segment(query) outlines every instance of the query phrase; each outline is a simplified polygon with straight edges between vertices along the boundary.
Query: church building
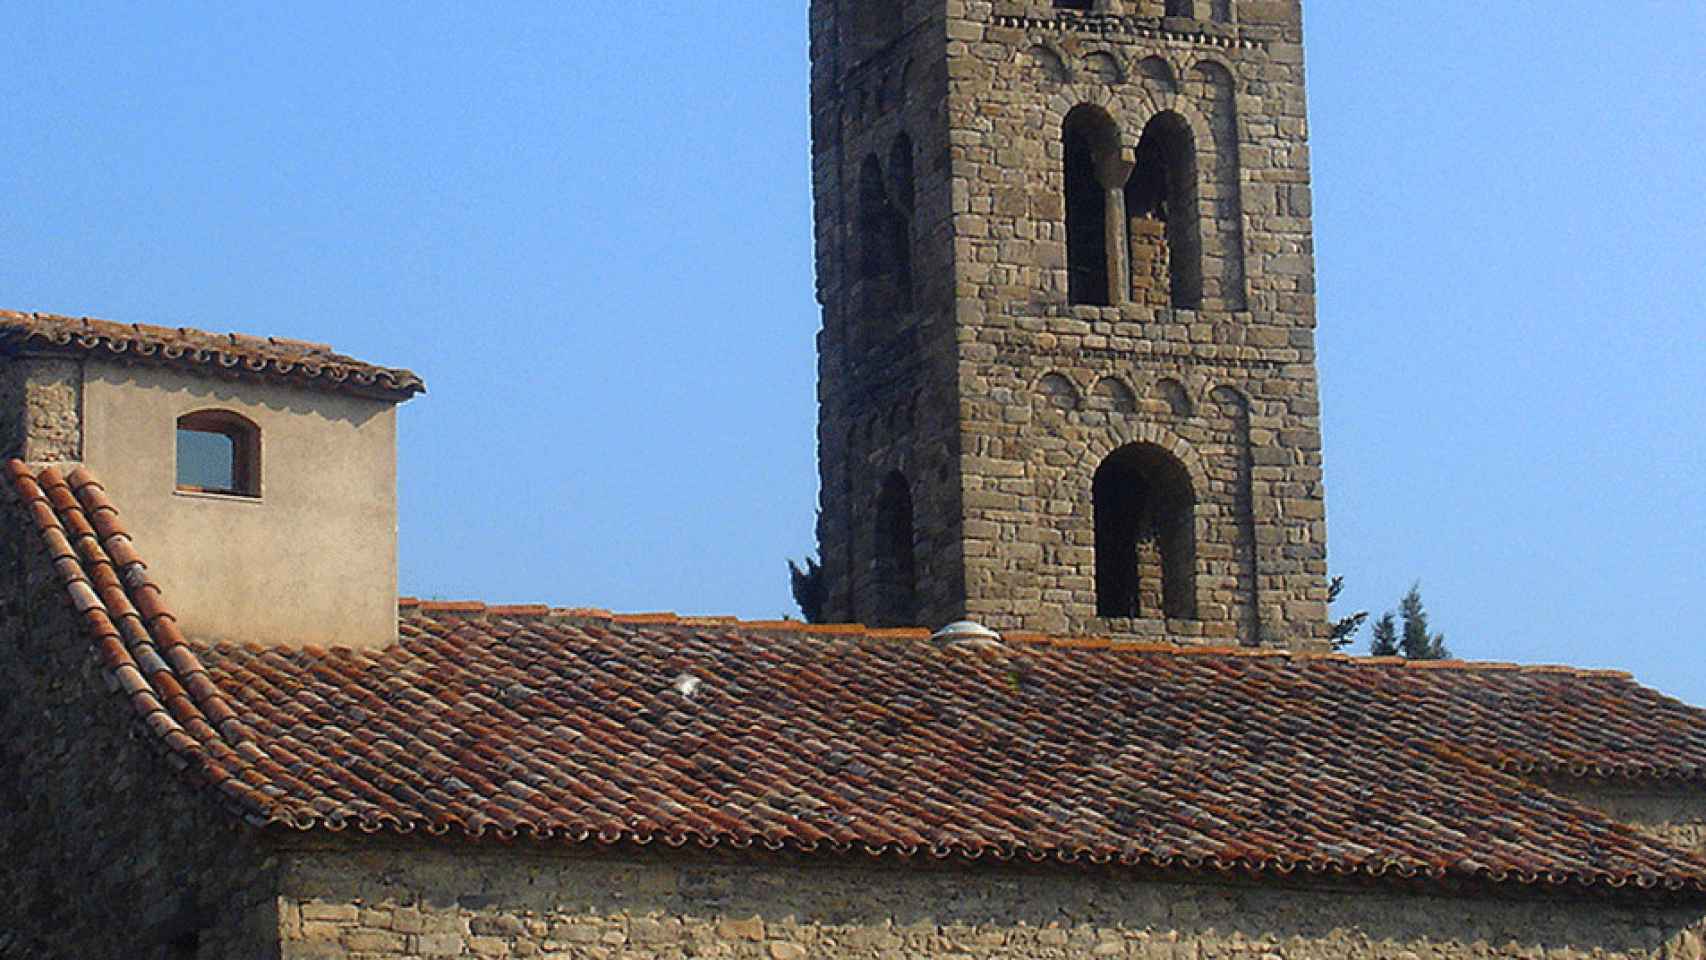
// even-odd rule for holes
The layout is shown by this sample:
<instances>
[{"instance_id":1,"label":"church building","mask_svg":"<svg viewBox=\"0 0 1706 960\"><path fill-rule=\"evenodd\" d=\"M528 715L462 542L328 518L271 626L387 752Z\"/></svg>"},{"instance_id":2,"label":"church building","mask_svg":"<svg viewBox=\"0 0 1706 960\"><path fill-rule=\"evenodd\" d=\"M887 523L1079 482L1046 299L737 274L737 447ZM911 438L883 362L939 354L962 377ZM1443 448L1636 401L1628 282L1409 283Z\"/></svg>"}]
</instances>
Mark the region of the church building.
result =
<instances>
[{"instance_id":1,"label":"church building","mask_svg":"<svg viewBox=\"0 0 1706 960\"><path fill-rule=\"evenodd\" d=\"M1706 713L1609 671L1349 657L1330 651L1302 13L1299 0L811 0L811 117L820 333L821 623L761 622L398 597L395 408L425 392L419 376L299 341L0 310L0 960L413 960L417 958L1139 960L1706 960Z\"/></svg>"}]
</instances>

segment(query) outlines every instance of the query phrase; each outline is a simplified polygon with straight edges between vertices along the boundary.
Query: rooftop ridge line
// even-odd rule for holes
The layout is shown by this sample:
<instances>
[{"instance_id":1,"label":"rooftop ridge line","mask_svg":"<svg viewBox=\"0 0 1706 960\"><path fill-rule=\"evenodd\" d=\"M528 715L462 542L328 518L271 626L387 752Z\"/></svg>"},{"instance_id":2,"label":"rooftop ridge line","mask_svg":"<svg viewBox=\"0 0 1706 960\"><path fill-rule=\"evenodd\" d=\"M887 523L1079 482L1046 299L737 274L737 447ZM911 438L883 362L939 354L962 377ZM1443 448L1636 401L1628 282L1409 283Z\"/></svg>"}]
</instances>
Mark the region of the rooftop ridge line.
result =
<instances>
[{"instance_id":1,"label":"rooftop ridge line","mask_svg":"<svg viewBox=\"0 0 1706 960\"><path fill-rule=\"evenodd\" d=\"M1566 665L1460 660L1421 661L1395 657L1361 657L1341 652L1316 652L1220 645L1200 645L1120 640L1103 636L1056 636L1026 632L1003 633L1005 642L1026 646L1119 653L1225 657L1342 663L1357 667L1379 667L1426 671L1558 675L1597 679L1637 680L1632 672L1608 668L1585 668ZM407 596L399 598L399 610L433 614L460 614L600 620L630 625L738 627L748 629L839 636L861 636L875 640L930 639L929 628L877 628L862 624L815 624L794 620L750 620L724 615L683 615L671 612L618 613L602 608L576 607L563 608L542 604L487 604L481 601L428 600Z\"/></svg>"},{"instance_id":2,"label":"rooftop ridge line","mask_svg":"<svg viewBox=\"0 0 1706 960\"><path fill-rule=\"evenodd\" d=\"M399 401L426 390L423 380L411 370L372 364L338 352L330 345L286 338L106 320L98 318L0 309L0 349L37 349L52 353L92 354L122 362L215 372L222 376L248 377L316 385L325 389Z\"/></svg>"}]
</instances>

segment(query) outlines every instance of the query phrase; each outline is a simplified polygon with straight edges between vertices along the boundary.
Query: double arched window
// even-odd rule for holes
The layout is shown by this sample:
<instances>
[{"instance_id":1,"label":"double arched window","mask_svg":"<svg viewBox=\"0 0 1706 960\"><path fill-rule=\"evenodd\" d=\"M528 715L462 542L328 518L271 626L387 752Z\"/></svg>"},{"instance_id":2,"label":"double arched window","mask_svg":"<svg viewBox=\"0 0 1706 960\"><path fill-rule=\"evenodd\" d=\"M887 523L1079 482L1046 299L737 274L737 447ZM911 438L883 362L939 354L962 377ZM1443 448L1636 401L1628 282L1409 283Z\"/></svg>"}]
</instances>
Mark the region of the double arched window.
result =
<instances>
[{"instance_id":1,"label":"double arched window","mask_svg":"<svg viewBox=\"0 0 1706 960\"><path fill-rule=\"evenodd\" d=\"M190 413L178 418L176 425L176 488L181 491L251 497L261 496L261 446L260 429L255 423L242 415L228 410L210 409Z\"/></svg>"},{"instance_id":2,"label":"double arched window","mask_svg":"<svg viewBox=\"0 0 1706 960\"><path fill-rule=\"evenodd\" d=\"M1189 123L1177 112L1161 112L1148 123L1134 152L1134 162L1123 158L1118 129L1112 118L1098 106L1082 105L1068 114L1063 125L1066 225L1069 301L1075 304L1108 305L1134 301L1198 310L1202 303L1202 249L1195 142Z\"/></svg>"}]
</instances>

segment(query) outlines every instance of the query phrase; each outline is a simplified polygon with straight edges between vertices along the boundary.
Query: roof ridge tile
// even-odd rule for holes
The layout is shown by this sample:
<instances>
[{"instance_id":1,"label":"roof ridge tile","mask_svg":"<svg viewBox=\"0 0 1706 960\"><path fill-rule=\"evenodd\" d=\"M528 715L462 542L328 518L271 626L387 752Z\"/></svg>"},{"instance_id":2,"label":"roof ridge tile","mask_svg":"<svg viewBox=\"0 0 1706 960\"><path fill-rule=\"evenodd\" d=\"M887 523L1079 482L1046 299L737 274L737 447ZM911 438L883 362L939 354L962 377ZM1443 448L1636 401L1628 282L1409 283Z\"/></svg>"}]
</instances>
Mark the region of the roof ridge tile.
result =
<instances>
[{"instance_id":1,"label":"roof ridge tile","mask_svg":"<svg viewBox=\"0 0 1706 960\"><path fill-rule=\"evenodd\" d=\"M398 401L425 391L424 381L410 370L373 365L339 353L327 345L234 332L221 334L193 328L119 322L46 313L0 310L0 352L32 349L53 352L90 353L127 363L141 363L187 369L210 368L215 372L302 384Z\"/></svg>"}]
</instances>

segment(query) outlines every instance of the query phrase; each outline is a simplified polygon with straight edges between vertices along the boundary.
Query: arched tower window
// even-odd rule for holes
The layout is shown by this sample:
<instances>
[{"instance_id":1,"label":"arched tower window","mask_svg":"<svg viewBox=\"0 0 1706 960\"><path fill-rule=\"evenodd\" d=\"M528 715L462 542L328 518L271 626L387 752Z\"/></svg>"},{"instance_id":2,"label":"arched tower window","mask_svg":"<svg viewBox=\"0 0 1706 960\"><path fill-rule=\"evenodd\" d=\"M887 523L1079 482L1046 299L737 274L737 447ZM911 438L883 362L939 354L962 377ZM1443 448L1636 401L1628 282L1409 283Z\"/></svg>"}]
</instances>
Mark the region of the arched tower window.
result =
<instances>
[{"instance_id":1,"label":"arched tower window","mask_svg":"<svg viewBox=\"0 0 1706 960\"><path fill-rule=\"evenodd\" d=\"M892 186L890 207L891 219L889 234L895 273L899 310L910 310L912 306L913 265L912 218L915 200L913 145L909 136L903 132L898 135L890 151L889 175Z\"/></svg>"},{"instance_id":2,"label":"arched tower window","mask_svg":"<svg viewBox=\"0 0 1706 960\"><path fill-rule=\"evenodd\" d=\"M885 477L878 496L876 516L876 579L878 591L875 621L878 626L916 626L918 620L916 570L914 551L913 505L908 481L902 473L896 470Z\"/></svg>"},{"instance_id":3,"label":"arched tower window","mask_svg":"<svg viewBox=\"0 0 1706 960\"><path fill-rule=\"evenodd\" d=\"M1101 175L1118 160L1119 140L1117 127L1111 117L1098 107L1083 104L1069 113L1063 124L1067 259L1069 301L1074 304L1107 305L1111 302L1110 282L1112 274L1108 236L1108 189Z\"/></svg>"},{"instance_id":4,"label":"arched tower window","mask_svg":"<svg viewBox=\"0 0 1706 960\"><path fill-rule=\"evenodd\" d=\"M1093 498L1098 616L1109 618L1147 617L1196 618L1195 565L1195 494L1188 472L1177 458L1157 445L1136 442L1119 449L1105 459L1094 476Z\"/></svg>"},{"instance_id":5,"label":"arched tower window","mask_svg":"<svg viewBox=\"0 0 1706 960\"><path fill-rule=\"evenodd\" d=\"M889 207L880 161L874 154L867 157L861 167L859 183L859 249L858 276L863 280L884 276L891 272L892 267L889 261L889 244L886 234L888 229Z\"/></svg>"},{"instance_id":6,"label":"arched tower window","mask_svg":"<svg viewBox=\"0 0 1706 960\"><path fill-rule=\"evenodd\" d=\"M1199 309L1202 299L1202 245L1198 200L1195 140L1189 125L1180 114L1169 111L1160 113L1149 122L1136 149L1136 166L1125 187L1125 204L1135 265L1141 258L1135 252L1147 242L1164 238L1170 305L1182 309Z\"/></svg>"},{"instance_id":7,"label":"arched tower window","mask_svg":"<svg viewBox=\"0 0 1706 960\"><path fill-rule=\"evenodd\" d=\"M887 44L901 33L904 23L904 0L859 0L853 7L852 23L856 34L855 42L860 46L868 48Z\"/></svg>"},{"instance_id":8,"label":"arched tower window","mask_svg":"<svg viewBox=\"0 0 1706 960\"><path fill-rule=\"evenodd\" d=\"M866 315L866 325L892 323L894 313L908 308L911 266L910 225L892 201L879 158L873 153L865 159L860 170L856 247L857 305Z\"/></svg>"},{"instance_id":9,"label":"arched tower window","mask_svg":"<svg viewBox=\"0 0 1706 960\"><path fill-rule=\"evenodd\" d=\"M204 410L184 415L176 421L176 485L178 490L252 497L260 497L260 431L258 426L242 415L227 410Z\"/></svg>"}]
</instances>

